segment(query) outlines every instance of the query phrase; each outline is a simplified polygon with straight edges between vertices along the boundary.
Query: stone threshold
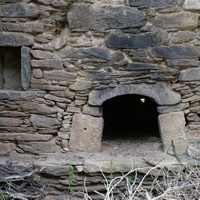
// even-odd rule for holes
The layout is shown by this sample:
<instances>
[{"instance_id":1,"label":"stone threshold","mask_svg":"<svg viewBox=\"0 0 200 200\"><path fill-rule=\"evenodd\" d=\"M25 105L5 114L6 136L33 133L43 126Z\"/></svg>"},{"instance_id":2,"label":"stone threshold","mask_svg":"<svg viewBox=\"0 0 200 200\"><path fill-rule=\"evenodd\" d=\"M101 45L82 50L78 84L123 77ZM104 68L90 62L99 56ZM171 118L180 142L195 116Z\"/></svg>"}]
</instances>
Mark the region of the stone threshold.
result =
<instances>
[{"instance_id":1,"label":"stone threshold","mask_svg":"<svg viewBox=\"0 0 200 200\"><path fill-rule=\"evenodd\" d=\"M124 173L128 172L134 169L142 173L147 173L150 169L156 165L163 167L168 167L173 168L177 170L182 170L183 165L193 165L200 166L200 161L189 157L185 155L180 157L181 163L178 162L175 156L166 154L162 152L157 153L157 155L154 154L142 157L117 155L106 154L102 155L101 153L71 153L65 154L59 153L51 154L29 155L31 154L24 155L14 152L8 157L0 157L0 165L10 164L14 166L21 166L25 167L34 166L42 171L39 172L49 172L46 174L54 175L58 172L62 174L68 174L68 170L69 164L74 166L78 173L82 173L90 174L102 172L103 173L115 173L119 172Z\"/></svg>"}]
</instances>

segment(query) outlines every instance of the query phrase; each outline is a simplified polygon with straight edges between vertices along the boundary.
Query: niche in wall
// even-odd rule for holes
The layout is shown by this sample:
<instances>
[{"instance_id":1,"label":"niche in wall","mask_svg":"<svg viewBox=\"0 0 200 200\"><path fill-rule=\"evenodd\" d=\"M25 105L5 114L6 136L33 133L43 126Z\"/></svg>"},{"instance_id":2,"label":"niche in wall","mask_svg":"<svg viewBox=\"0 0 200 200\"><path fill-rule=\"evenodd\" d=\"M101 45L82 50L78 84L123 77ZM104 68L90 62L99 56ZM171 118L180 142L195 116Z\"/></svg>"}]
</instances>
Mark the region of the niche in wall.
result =
<instances>
[{"instance_id":1,"label":"niche in wall","mask_svg":"<svg viewBox=\"0 0 200 200\"><path fill-rule=\"evenodd\" d=\"M28 47L14 47L7 46L3 47L0 47L0 89L17 90L26 90L30 87L31 73L31 67L30 62L31 58L30 53L30 48Z\"/></svg>"},{"instance_id":2,"label":"niche in wall","mask_svg":"<svg viewBox=\"0 0 200 200\"><path fill-rule=\"evenodd\" d=\"M1 78L0 84L0 88L3 89L18 90L22 90L21 79L21 47L0 47L0 80Z\"/></svg>"}]
</instances>

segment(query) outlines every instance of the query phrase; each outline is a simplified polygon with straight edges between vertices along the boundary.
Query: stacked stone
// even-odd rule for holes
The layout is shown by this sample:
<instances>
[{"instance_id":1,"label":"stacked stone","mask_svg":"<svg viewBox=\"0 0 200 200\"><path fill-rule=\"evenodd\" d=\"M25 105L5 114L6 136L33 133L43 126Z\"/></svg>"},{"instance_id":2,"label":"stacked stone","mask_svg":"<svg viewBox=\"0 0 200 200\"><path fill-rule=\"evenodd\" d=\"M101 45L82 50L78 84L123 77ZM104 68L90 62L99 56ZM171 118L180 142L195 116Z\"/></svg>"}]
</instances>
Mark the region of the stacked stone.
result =
<instances>
[{"instance_id":1,"label":"stacked stone","mask_svg":"<svg viewBox=\"0 0 200 200\"><path fill-rule=\"evenodd\" d=\"M0 2L0 46L23 46L28 47L31 55L29 64L32 68L30 81L22 75L22 85L25 91L0 91L0 128L1 154L8 154L14 149L22 153L27 152L35 154L60 151L79 150L85 150L84 141L77 141L77 137L85 137L100 141L102 135L94 136L95 130L102 131L103 122L101 109L101 105L93 104L92 92L114 89L123 86L134 87L139 84L158 85L165 83L175 91L181 95L181 99L172 104L159 105L158 110L160 114L179 111L184 113L187 119L188 135L189 140L195 142L199 140L200 124L200 75L199 60L200 56L199 37L199 15L200 5L198 0L178 0L142 1L130 0L125 2L121 0L114 1L89 1L45 0L30 1L7 0ZM26 71L28 63L24 63L21 71ZM97 150L101 149L99 145L94 147ZM90 135L87 131L91 125ZM74 132L79 135L72 136ZM98 125L93 128L93 123Z\"/></svg>"},{"instance_id":2,"label":"stacked stone","mask_svg":"<svg viewBox=\"0 0 200 200\"><path fill-rule=\"evenodd\" d=\"M27 3L23 1L11 0L0 2L0 14L1 18L0 23L0 46L22 47L22 52L21 56L22 61L21 72L22 86L26 91L1 90L0 95L1 102L0 109L0 127L1 155L9 154L14 149L21 153L26 152L35 154L61 151L57 143L66 145L64 141L56 140L59 131L64 131L66 124L62 125L62 120L64 123L66 107L71 101L75 94L71 91L65 93L66 87L65 81L57 84L56 80L49 81L42 78L49 75L47 70L59 69L62 64L61 60L56 57L54 50L66 44L67 33L64 27L66 23L66 14L72 1L41 1ZM32 74L31 78L27 80L27 74ZM57 39L57 34L61 34L61 39ZM50 45L45 45L51 42L54 48ZM52 94L46 91L52 90ZM53 92L57 92L55 96ZM32 66L32 73L31 70L31 64Z\"/></svg>"}]
</instances>

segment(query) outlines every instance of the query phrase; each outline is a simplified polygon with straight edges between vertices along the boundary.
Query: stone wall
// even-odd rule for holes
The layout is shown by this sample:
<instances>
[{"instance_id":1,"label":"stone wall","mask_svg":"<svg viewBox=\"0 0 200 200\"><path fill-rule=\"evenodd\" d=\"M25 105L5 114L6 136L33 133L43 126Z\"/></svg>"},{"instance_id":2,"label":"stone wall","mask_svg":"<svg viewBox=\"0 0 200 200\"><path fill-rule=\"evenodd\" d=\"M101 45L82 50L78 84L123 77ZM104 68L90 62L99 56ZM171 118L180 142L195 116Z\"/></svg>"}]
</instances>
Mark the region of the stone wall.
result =
<instances>
[{"instance_id":1,"label":"stone wall","mask_svg":"<svg viewBox=\"0 0 200 200\"><path fill-rule=\"evenodd\" d=\"M8 155L13 151L34 154L62 152L67 154L70 150L79 151L99 151L101 146L101 136L103 127L102 108L102 103L108 99L119 95L130 94L141 94L152 98L158 105L160 128L164 149L168 147L172 137L178 144L181 140L180 153L185 153L187 146L193 145L197 149L200 136L200 47L200 41L199 18L200 4L198 0L153 0L149 1L125 0L95 0L91 1L59 0L5 0L0 2L0 44L2 48L0 54L0 111L0 155ZM4 47L21 47L21 86L17 89L5 89L3 80L5 75L4 70L5 66ZM168 124L167 128L163 126L173 116L178 122ZM175 131L169 138L164 139L171 131ZM15 81L15 75L8 80ZM174 125L175 129L171 129Z\"/></svg>"}]
</instances>

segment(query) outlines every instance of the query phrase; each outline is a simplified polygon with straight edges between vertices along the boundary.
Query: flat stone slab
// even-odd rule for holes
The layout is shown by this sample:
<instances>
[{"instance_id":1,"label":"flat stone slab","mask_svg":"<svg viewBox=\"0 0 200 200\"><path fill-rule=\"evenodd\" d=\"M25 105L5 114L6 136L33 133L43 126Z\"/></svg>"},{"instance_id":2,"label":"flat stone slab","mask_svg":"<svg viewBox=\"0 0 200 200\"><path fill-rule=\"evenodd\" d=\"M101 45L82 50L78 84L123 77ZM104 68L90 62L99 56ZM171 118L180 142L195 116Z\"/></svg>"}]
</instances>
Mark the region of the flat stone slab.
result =
<instances>
[{"instance_id":1,"label":"flat stone slab","mask_svg":"<svg viewBox=\"0 0 200 200\"><path fill-rule=\"evenodd\" d=\"M153 53L157 56L162 58L179 59L184 59L188 58L189 59L194 58L198 58L200 55L200 47L198 46L177 44L177 45L162 46L158 46L153 48Z\"/></svg>"},{"instance_id":2,"label":"flat stone slab","mask_svg":"<svg viewBox=\"0 0 200 200\"><path fill-rule=\"evenodd\" d=\"M13 143L0 143L0 156L5 155L9 155L11 151L13 151L16 147L17 146Z\"/></svg>"},{"instance_id":3,"label":"flat stone slab","mask_svg":"<svg viewBox=\"0 0 200 200\"><path fill-rule=\"evenodd\" d=\"M99 155L94 155L89 158L90 159L86 158L84 160L84 171L87 173L93 173L100 172L111 173L120 172L124 173L136 170L141 173L145 173L150 172L151 175L158 175L159 171L157 169L155 170L149 170L153 167L147 163L148 161L155 164L155 165L158 164L158 166L165 167L163 166L170 168L170 169L174 169L182 171L182 167L180 163L176 163L178 162L174 156L166 155L163 153L157 153L156 156L151 155L151 161L149 158L133 157L123 157L119 155L115 156L105 157L107 156L101 157L97 156ZM111 166L111 160L112 162L112 169Z\"/></svg>"},{"instance_id":4,"label":"flat stone slab","mask_svg":"<svg viewBox=\"0 0 200 200\"><path fill-rule=\"evenodd\" d=\"M21 141L18 146L24 151L32 154L50 153L60 152L58 151L60 151L60 147L56 144L55 140L52 138L50 141L46 142L41 141L27 142L29 143Z\"/></svg>"},{"instance_id":5,"label":"flat stone slab","mask_svg":"<svg viewBox=\"0 0 200 200\"><path fill-rule=\"evenodd\" d=\"M0 140L7 141L46 141L50 140L53 136L51 135L47 135L35 134L19 133L0 133Z\"/></svg>"},{"instance_id":6,"label":"flat stone slab","mask_svg":"<svg viewBox=\"0 0 200 200\"><path fill-rule=\"evenodd\" d=\"M127 49L132 48L144 48L151 47L153 42L152 41L152 34L127 34L121 33L115 34L117 33L111 33L106 40L106 47Z\"/></svg>"},{"instance_id":7,"label":"flat stone slab","mask_svg":"<svg viewBox=\"0 0 200 200\"><path fill-rule=\"evenodd\" d=\"M173 105L179 103L181 100L181 95L177 93L172 90L169 85L165 84L166 83L147 84L141 83L143 84L135 85L129 85L119 86L115 88L107 88L103 90L93 90L89 95L89 99L88 103L91 105L95 106L99 106L103 104L103 102L114 97L121 95L132 94L143 95L151 98L155 100L158 104L159 105Z\"/></svg>"},{"instance_id":8,"label":"flat stone slab","mask_svg":"<svg viewBox=\"0 0 200 200\"><path fill-rule=\"evenodd\" d=\"M28 34L24 33L10 33L2 32L4 33L0 33L0 46L30 46L34 44L34 37Z\"/></svg>"},{"instance_id":9,"label":"flat stone slab","mask_svg":"<svg viewBox=\"0 0 200 200\"><path fill-rule=\"evenodd\" d=\"M152 22L153 25L162 28L167 29L171 29L188 30L193 30L197 28L198 26L198 15L199 14L190 12L183 11L181 12L175 13L169 14L171 13L163 14L157 14L157 15Z\"/></svg>"},{"instance_id":10,"label":"flat stone slab","mask_svg":"<svg viewBox=\"0 0 200 200\"><path fill-rule=\"evenodd\" d=\"M3 6L3 10L6 17L37 17L39 13L37 8L35 4L31 3L27 4L23 3L17 3L13 4L8 4Z\"/></svg>"},{"instance_id":11,"label":"flat stone slab","mask_svg":"<svg viewBox=\"0 0 200 200\"><path fill-rule=\"evenodd\" d=\"M195 80L199 81L200 79L200 68L190 68L180 71L179 80L184 81L195 81Z\"/></svg>"},{"instance_id":12,"label":"flat stone slab","mask_svg":"<svg viewBox=\"0 0 200 200\"><path fill-rule=\"evenodd\" d=\"M180 111L178 112L174 112L166 114L159 115L158 119L159 121L159 125L160 133L162 140L164 151L170 150L168 151L173 152L172 147L172 141L173 141L175 148L175 149L178 154L182 154L186 153L187 147L186 137L185 132L185 121L184 112Z\"/></svg>"},{"instance_id":13,"label":"flat stone slab","mask_svg":"<svg viewBox=\"0 0 200 200\"><path fill-rule=\"evenodd\" d=\"M86 90L92 88L92 81L81 79L77 80L74 84L70 85L70 87L69 87L71 90L78 91Z\"/></svg>"},{"instance_id":14,"label":"flat stone slab","mask_svg":"<svg viewBox=\"0 0 200 200\"><path fill-rule=\"evenodd\" d=\"M89 29L97 30L116 29L129 28L140 27L144 26L146 22L146 18L143 12L139 11L137 8L133 8L122 6L112 6L106 5L102 6L98 5L82 4L77 4L72 6L68 13L68 20L70 29L82 29L86 30Z\"/></svg>"},{"instance_id":15,"label":"flat stone slab","mask_svg":"<svg viewBox=\"0 0 200 200\"><path fill-rule=\"evenodd\" d=\"M39 127L46 128L50 128L57 125L58 126L60 125L59 121L57 119L50 117L43 116L41 115L31 114L30 121L33 125L33 126L38 128Z\"/></svg>"},{"instance_id":16,"label":"flat stone slab","mask_svg":"<svg viewBox=\"0 0 200 200\"><path fill-rule=\"evenodd\" d=\"M145 7L160 7L175 6L177 4L177 0L158 0L160 1L156 0L147 0L149 1L143 0L129 0L129 2L130 6Z\"/></svg>"},{"instance_id":17,"label":"flat stone slab","mask_svg":"<svg viewBox=\"0 0 200 200\"><path fill-rule=\"evenodd\" d=\"M101 146L101 142L103 127L103 118L99 117L93 117L88 115L80 114L75 114L73 118L73 121L71 131L70 140L69 142L70 150L75 151L97 152L100 151Z\"/></svg>"},{"instance_id":18,"label":"flat stone slab","mask_svg":"<svg viewBox=\"0 0 200 200\"><path fill-rule=\"evenodd\" d=\"M198 0L186 0L184 4L185 5L183 5L185 10L200 10L200 1Z\"/></svg>"}]
</instances>

